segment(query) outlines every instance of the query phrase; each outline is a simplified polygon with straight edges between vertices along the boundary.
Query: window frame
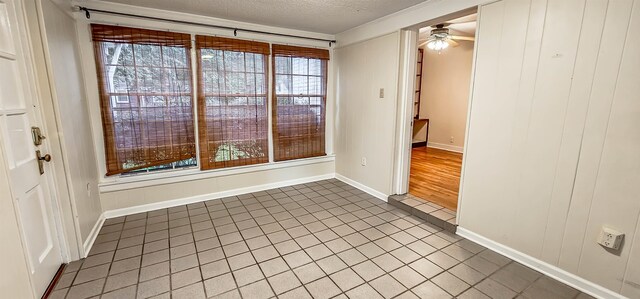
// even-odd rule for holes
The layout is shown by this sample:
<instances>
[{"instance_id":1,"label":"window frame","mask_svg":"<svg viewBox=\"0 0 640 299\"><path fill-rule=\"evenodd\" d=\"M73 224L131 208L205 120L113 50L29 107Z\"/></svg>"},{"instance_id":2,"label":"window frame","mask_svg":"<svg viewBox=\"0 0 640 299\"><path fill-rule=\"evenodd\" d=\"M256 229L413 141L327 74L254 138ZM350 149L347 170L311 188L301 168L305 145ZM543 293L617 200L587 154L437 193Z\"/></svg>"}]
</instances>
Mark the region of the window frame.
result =
<instances>
[{"instance_id":1,"label":"window frame","mask_svg":"<svg viewBox=\"0 0 640 299\"><path fill-rule=\"evenodd\" d=\"M274 161L283 161L301 159L322 156L326 156L326 135L327 127L326 122L328 79L328 74L330 54L328 50L295 46L272 44L272 72L273 76L272 99L272 110L271 110L273 122L272 127ZM295 107L295 97L309 98L309 102L308 106L320 106L321 110L320 117L320 126L322 131L318 134L306 133L307 142L304 146L303 150L296 149L293 154L277 147L282 145L280 133L278 129L278 117L279 97L292 98L294 102L290 106ZM287 94L278 94L277 89L278 75L289 76L292 86L292 90ZM295 76L303 76L307 78L307 94L293 94L293 82ZM293 63L294 59L307 59L307 74L296 74L293 69ZM289 59L291 72L286 73L278 73L278 57ZM317 94L310 93L309 77L319 77L321 93ZM314 75L310 74L310 62L313 58L320 61L320 75ZM311 98L320 98L322 103L313 105L311 103ZM320 140L318 145L310 144L319 134ZM288 139L294 139L296 136L287 136ZM291 127L282 130L289 130L291 133ZM306 135L299 136L297 138L304 138ZM307 112L306 116L312 115Z\"/></svg>"},{"instance_id":2,"label":"window frame","mask_svg":"<svg viewBox=\"0 0 640 299\"><path fill-rule=\"evenodd\" d=\"M224 175L267 170L293 166L314 164L335 161L335 153L333 155L331 137L334 132L328 122L332 119L330 115L333 105L328 94L325 97L325 146L327 155L323 157L303 158L285 161L277 161L273 159L272 105L272 97L275 92L271 84L267 84L268 139L269 162L261 164L205 170L200 169L199 138L195 138L197 155L196 159L198 164L194 166L139 172L123 173L105 177L106 168L105 151L100 109L98 87L90 77L96 75L95 66L95 54L92 47L90 24L115 24L106 18L98 18L94 21L85 23L87 29L79 30L81 42L83 67L88 77L87 88L88 92L91 126L91 131L95 141L94 146L96 150L98 163L98 174L100 178L100 188L103 193L102 186L106 187L105 192L129 189L125 186L136 186L135 188L173 182L189 181L195 178L199 179ZM118 22L118 26L123 26L189 34L191 38L191 50L187 54L190 64L193 96L194 104L198 97L197 84L197 62L195 46L193 45L196 34L203 34L213 36L219 36L211 32L204 32L193 26L188 26L183 29L174 29L170 24L150 25L135 21ZM271 54L266 56L267 67L266 72L268 81L274 82L274 73L273 62L276 58ZM198 107L197 103L193 105L194 124L197 136ZM315 47L319 49L332 51L319 43L302 43L308 47ZM331 74L327 72L326 89L332 90ZM274 39L251 39L268 43L270 47L277 43ZM220 36L234 38L222 30ZM332 63L330 60L327 64L327 69L331 68ZM285 42L297 43L297 40L285 40ZM123 184L122 188L116 186Z\"/></svg>"},{"instance_id":3,"label":"window frame","mask_svg":"<svg viewBox=\"0 0 640 299\"><path fill-rule=\"evenodd\" d=\"M196 117L194 110L195 94L193 87L193 79L191 50L192 42L189 34L154 30L131 27L100 24L91 24L90 34L93 48L96 78L98 93L98 104L100 108L104 154L105 176L124 175L143 169L166 165L194 158L197 153L197 143L195 123ZM131 123L140 123L137 130L148 130L152 128L142 129L143 125L148 124L142 115L143 109L142 103L146 97L159 97L163 98L165 105L161 107L164 115L165 110L171 111L170 97L190 97L189 111L191 120L191 126L185 130L186 143L174 143L173 137L170 133L169 138L172 142L163 146L152 146L144 145L137 148L130 148L126 146L119 150L119 138L124 138L121 131L119 137L116 132L119 123L115 117L115 111L129 111L133 115L133 111L137 110L139 116L135 119L131 116ZM162 149L167 150L167 146L174 156L164 159L157 159L145 164L127 168L120 163L120 150L126 156L130 154L135 156L137 152L147 152ZM111 91L111 87L116 84L105 77L108 67L119 67L126 68L132 68L134 73L133 83L126 82L127 92ZM105 46L110 43L114 44L129 45L131 49L131 59L130 63L116 64L109 63L108 58L105 54ZM160 69L160 77L159 91L141 92L139 70L144 68L155 69ZM182 78L188 87L188 91L182 90L168 92L164 90L166 69L182 71ZM159 47L159 65L138 64L136 60L137 55L136 48L146 46ZM184 52L184 66L178 68L165 65L165 48L176 48ZM113 107L113 103L126 104L112 97L126 96L130 98L126 102L131 107L122 109ZM194 148L187 153L183 152L185 146ZM189 168L197 165L199 161L195 159L196 164L179 168ZM173 130L174 123L170 123L169 132ZM137 102L132 104L131 97L135 97ZM156 127L158 121L156 118L152 127ZM189 124L189 122L179 121L175 123ZM128 91L130 86L135 88L133 92ZM137 135L134 140L144 138ZM174 154L175 149L180 152ZM163 124L163 130L167 129ZM133 108L136 103L137 109ZM163 138L167 138L163 133Z\"/></svg>"},{"instance_id":4,"label":"window frame","mask_svg":"<svg viewBox=\"0 0 640 299\"><path fill-rule=\"evenodd\" d=\"M270 56L270 44L245 40L202 35L195 35L195 45L197 70L196 81L198 85L197 92L198 125L199 159L200 170L205 170L236 167L250 165L267 163L271 162L270 153L271 148L269 126L269 84L270 70L268 64L268 60ZM208 149L208 144L217 142L215 140L211 140L204 129L208 127L206 112L202 109L208 107L206 103L208 97L229 98L253 98L257 101L260 97L264 99L264 105L255 104L257 113L260 106L264 111L264 118L260 124L260 118L256 115L256 126L263 126L263 133L256 130L255 134L264 134L264 138L260 139L260 144L263 148L263 157L252 157L219 161L208 161L211 154ZM244 74L246 84L248 75L255 76L254 87L258 87L258 77L262 78L263 93L242 93L228 93L226 81L218 92L206 93L205 71L203 63L203 50L212 50L215 56L219 50L222 57L223 69L213 70L224 75L231 74ZM228 52L242 53L244 69L240 71L236 70L226 71L225 56ZM253 73L247 70L248 54L262 56L262 72L258 72L258 65L254 57L253 63L254 69ZM226 111L231 106L227 103L219 106ZM250 104L240 104L235 107L250 107ZM228 128L216 128L222 132ZM226 121L222 121L222 126L226 126ZM250 121L254 118L248 118L243 121ZM242 140L252 140L246 138Z\"/></svg>"}]
</instances>

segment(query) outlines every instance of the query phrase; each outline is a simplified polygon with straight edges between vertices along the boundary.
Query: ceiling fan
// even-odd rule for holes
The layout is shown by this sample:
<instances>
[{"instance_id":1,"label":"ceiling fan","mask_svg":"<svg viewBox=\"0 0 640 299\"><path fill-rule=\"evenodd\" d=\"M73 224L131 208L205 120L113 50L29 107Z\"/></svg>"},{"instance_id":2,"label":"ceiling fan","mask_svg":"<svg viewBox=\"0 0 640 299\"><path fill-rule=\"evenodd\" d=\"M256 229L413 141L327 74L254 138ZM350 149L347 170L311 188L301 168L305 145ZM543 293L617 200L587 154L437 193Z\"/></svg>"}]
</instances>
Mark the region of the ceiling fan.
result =
<instances>
[{"instance_id":1,"label":"ceiling fan","mask_svg":"<svg viewBox=\"0 0 640 299\"><path fill-rule=\"evenodd\" d=\"M455 40L474 41L473 37L454 35L450 34L450 31L448 27L453 24L446 23L435 25L435 27L431 31L429 36L426 41L425 41L418 46L420 47L426 44L429 49L437 51L440 51L450 46L455 47L459 46L459 43Z\"/></svg>"}]
</instances>

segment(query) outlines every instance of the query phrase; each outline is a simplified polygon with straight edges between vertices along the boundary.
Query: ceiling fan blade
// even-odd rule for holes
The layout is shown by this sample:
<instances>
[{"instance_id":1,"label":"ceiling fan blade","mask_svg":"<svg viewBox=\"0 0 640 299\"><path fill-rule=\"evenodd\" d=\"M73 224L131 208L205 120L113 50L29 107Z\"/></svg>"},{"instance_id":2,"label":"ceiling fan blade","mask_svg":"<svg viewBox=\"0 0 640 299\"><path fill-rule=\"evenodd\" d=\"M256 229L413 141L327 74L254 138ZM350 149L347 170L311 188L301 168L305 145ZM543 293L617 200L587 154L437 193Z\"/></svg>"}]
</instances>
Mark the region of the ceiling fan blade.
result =
<instances>
[{"instance_id":1,"label":"ceiling fan blade","mask_svg":"<svg viewBox=\"0 0 640 299\"><path fill-rule=\"evenodd\" d=\"M475 41L475 38L473 37L461 36L451 35L450 38L455 40L470 41Z\"/></svg>"},{"instance_id":2,"label":"ceiling fan blade","mask_svg":"<svg viewBox=\"0 0 640 299\"><path fill-rule=\"evenodd\" d=\"M449 45L453 47L455 47L459 46L459 43L451 39L448 39L446 40Z\"/></svg>"},{"instance_id":3,"label":"ceiling fan blade","mask_svg":"<svg viewBox=\"0 0 640 299\"><path fill-rule=\"evenodd\" d=\"M429 36L428 38L418 45L418 47L420 47L426 44L431 41L437 39L432 36Z\"/></svg>"}]
</instances>

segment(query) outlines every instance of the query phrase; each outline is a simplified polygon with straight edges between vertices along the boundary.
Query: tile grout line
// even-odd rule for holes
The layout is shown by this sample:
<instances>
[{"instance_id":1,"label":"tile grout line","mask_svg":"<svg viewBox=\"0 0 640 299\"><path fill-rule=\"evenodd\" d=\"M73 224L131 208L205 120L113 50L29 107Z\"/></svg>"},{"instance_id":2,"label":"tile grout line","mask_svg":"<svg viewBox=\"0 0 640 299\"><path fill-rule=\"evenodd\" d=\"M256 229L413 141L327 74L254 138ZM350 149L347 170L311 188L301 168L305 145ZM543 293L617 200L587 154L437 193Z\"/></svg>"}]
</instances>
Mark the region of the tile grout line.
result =
<instances>
[{"instance_id":1,"label":"tile grout line","mask_svg":"<svg viewBox=\"0 0 640 299\"><path fill-rule=\"evenodd\" d=\"M290 271L299 280L301 279L295 270L312 264L321 270L325 275L281 293L285 294L302 287L307 293L312 294L307 286L312 283L326 278L338 288L337 296L343 295L366 284L379 294L381 293L369 283L386 275L395 281L397 280L391 273L404 267L412 268L408 265L422 259L427 260L441 270L430 279L418 272L422 278L420 283L409 289L399 282L403 289L398 295L409 293L414 294L413 289L441 275L445 272L469 286L458 293L463 294L515 262L509 259L504 265L495 264L480 254L488 249L482 247L476 252L469 251L472 255L461 258L452 256L444 249L456 246L467 251L461 242L463 238L447 237L449 233L440 228L436 228L414 215L398 208L382 202L373 201L359 190L347 185L325 180L323 185L315 182L251 193L176 207L176 212L171 213L171 209L161 209L166 216L167 248L169 259L169 276L170 283L169 292L173 292L172 275L196 268L196 266L173 273L171 265L173 260L172 249L191 243L195 249L195 255L199 268L200 280L180 287L179 290L201 282L205 293L204 276L201 266L201 253L219 248L230 271L210 278L230 273L236 285L234 289L224 293L236 291L243 297L228 258L242 254L249 253L256 263L236 269L235 272L255 265L265 279L259 279L243 286L246 287L264 280L276 296L275 289L268 279ZM149 223L151 218L160 216L150 214L158 211L151 211L144 214L144 225L127 227L127 217L136 215L123 216L122 222L115 222L105 226L122 225L101 291L105 290L118 250L141 245L138 268L138 280L134 287L137 294L143 267L143 257L147 254L163 251L163 249L145 253L148 235L162 230L148 231L150 225L164 222ZM483 278L472 284L448 271L462 264L478 272L466 262L476 257L496 266L495 270L486 275L481 273ZM368 281L353 267L369 262L379 267L373 260L387 254L400 262L401 266L388 270L383 269L383 274ZM342 291L331 276L346 270L353 271L362 282ZM267 278L260 264L278 258L282 259L287 266L287 270ZM317 262L333 256L347 266L328 275ZM292 269L283 256L297 253L303 254L311 260ZM254 251L271 246L278 255L258 263ZM187 219L190 232L171 236L171 230L188 225L171 226L171 222L180 223L180 219ZM320 245L329 250L331 254L315 259L309 255L308 250ZM428 258L438 252L452 259L453 265L443 266ZM418 259L400 260L391 253L403 248L416 255ZM237 254L229 255L224 248L241 242L247 247L247 251ZM350 266L343 253L352 250L365 258ZM219 245L199 251L196 243L217 237ZM290 241L300 248L283 255L276 245ZM172 239L191 233L191 242L172 247ZM223 245L218 238L234 233L238 234L241 240ZM335 251L326 245L334 240L340 240L350 246L342 250ZM434 250L423 255L410 246L421 242L429 246ZM249 248L247 241L259 238L267 239L268 245L253 248ZM387 238L397 243L400 246L389 250L375 242ZM140 236L143 244L120 247L121 241ZM381 253L369 257L362 246L369 244L381 249ZM285 234L288 239L275 243L267 236L276 233ZM232 224L235 230L219 236L217 228ZM212 229L215 233L214 237L207 235L196 241L196 233ZM257 229L263 234L253 235L247 239L242 233L251 229ZM433 236L441 239L445 245L428 243L425 239ZM516 294L521 294L545 276L541 275ZM137 229L143 230L142 235L122 236L126 231L133 231ZM194 226L204 222L211 222L211 228L199 228L194 232ZM267 234L263 227L272 224L277 224L276 230ZM226 215L213 216L220 209L210 210L214 206L223 207ZM401 232L412 238L399 241L393 238ZM315 240L304 247L301 239L309 236ZM414 235L408 231L415 228L423 230L421 236ZM329 239L317 237L321 232L331 232ZM77 277L74 277L66 292L70 292ZM215 219L230 223L215 225ZM493 281L512 291L514 290L498 281ZM436 283L431 282L444 292L451 294ZM131 286L131 285L108 291L111 293ZM262 201L258 198L267 196L272 199ZM74 276L82 270L82 262ZM352 231L343 231L340 227L348 228ZM249 226L238 225L246 221ZM179 217L169 218L172 213ZM130 222L143 220L134 218ZM363 233L370 230L373 235ZM185 258L192 254L188 254L178 258ZM208 202L216 202L208 207ZM296 237L291 233L294 228ZM185 212L183 217L177 214ZM310 191L303 193L303 188ZM137 255L120 260L137 257ZM86 269L103 265L99 264ZM425 230L424 225L430 228ZM200 216L207 214L206 218Z\"/></svg>"}]
</instances>

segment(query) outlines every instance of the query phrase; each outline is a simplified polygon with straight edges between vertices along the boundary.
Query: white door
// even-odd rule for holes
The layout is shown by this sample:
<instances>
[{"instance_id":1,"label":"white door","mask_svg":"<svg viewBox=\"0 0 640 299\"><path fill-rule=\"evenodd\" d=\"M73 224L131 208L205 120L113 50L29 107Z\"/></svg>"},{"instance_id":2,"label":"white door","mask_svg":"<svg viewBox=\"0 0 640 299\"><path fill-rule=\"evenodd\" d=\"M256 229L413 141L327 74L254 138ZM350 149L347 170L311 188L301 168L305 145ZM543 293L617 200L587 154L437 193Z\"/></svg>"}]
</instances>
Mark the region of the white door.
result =
<instances>
[{"instance_id":1,"label":"white door","mask_svg":"<svg viewBox=\"0 0 640 299\"><path fill-rule=\"evenodd\" d=\"M16 213L19 221L33 286L38 297L42 295L62 262L60 246L53 213L54 199L47 184L51 172L44 161L45 174L40 175L36 150L41 150L43 157L46 152L46 143L36 147L32 138L31 127L40 125L38 105L30 86L34 86L27 78L27 60L23 57L24 51L22 41L26 30L19 0L0 0L0 143L6 155L8 169L0 169L8 173Z\"/></svg>"}]
</instances>

